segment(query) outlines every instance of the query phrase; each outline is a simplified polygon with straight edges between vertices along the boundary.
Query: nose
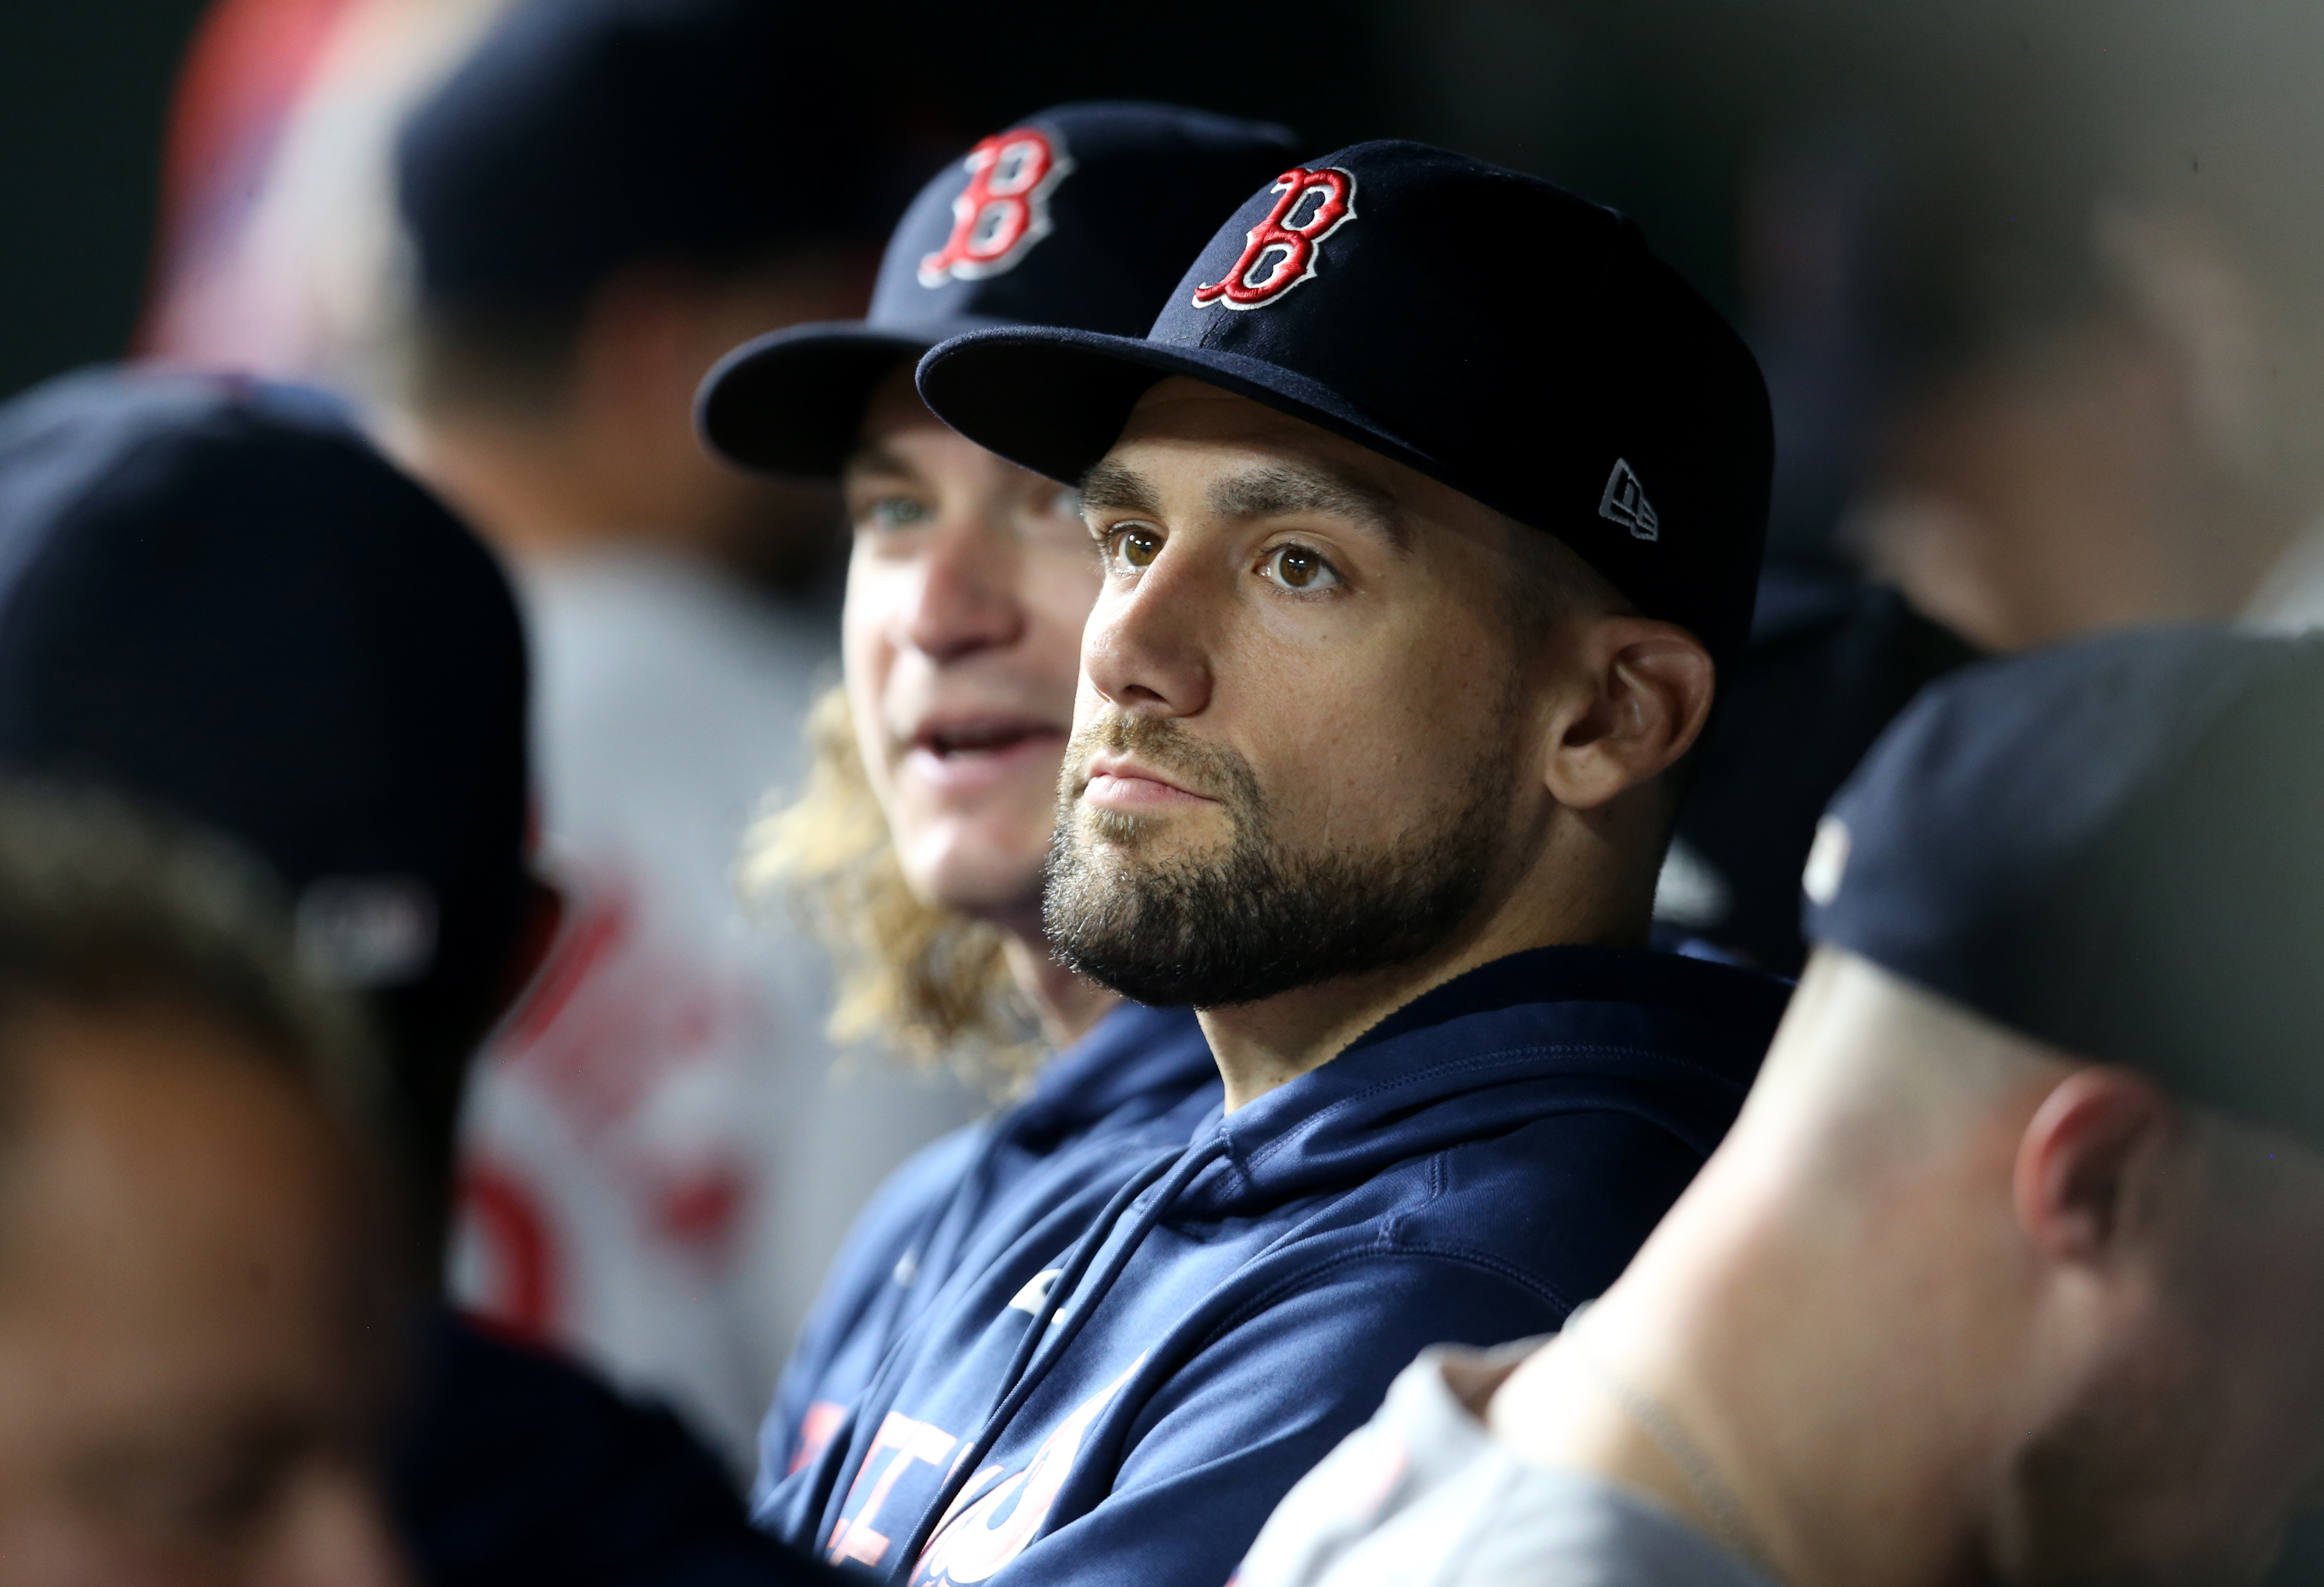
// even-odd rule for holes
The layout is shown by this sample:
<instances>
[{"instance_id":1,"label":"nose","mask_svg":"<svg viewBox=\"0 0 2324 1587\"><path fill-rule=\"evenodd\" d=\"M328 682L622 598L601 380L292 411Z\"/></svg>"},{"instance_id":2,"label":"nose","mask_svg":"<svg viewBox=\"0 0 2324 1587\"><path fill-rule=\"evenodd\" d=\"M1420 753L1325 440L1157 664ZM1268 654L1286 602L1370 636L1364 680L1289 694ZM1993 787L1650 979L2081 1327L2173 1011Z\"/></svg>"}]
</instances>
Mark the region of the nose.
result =
<instances>
[{"instance_id":1,"label":"nose","mask_svg":"<svg viewBox=\"0 0 2324 1587\"><path fill-rule=\"evenodd\" d=\"M1132 584L1109 586L1102 592L1084 631L1082 662L1089 682L1101 697L1123 713L1174 717L1194 716L1209 706L1213 690L1211 610L1231 595L1231 590L1208 576L1198 556L1174 536Z\"/></svg>"},{"instance_id":2,"label":"nose","mask_svg":"<svg viewBox=\"0 0 2324 1587\"><path fill-rule=\"evenodd\" d=\"M272 1545L245 1579L246 1587L413 1587L414 1575L392 1536L380 1491L369 1472L335 1463L329 1469L310 1472L295 1484Z\"/></svg>"},{"instance_id":3,"label":"nose","mask_svg":"<svg viewBox=\"0 0 2324 1587\"><path fill-rule=\"evenodd\" d=\"M1024 637L1028 617L1019 593L1018 548L1013 538L979 514L964 513L935 528L917 571L917 584L899 614L903 640L937 663L952 662L981 650L1007 648Z\"/></svg>"}]
</instances>

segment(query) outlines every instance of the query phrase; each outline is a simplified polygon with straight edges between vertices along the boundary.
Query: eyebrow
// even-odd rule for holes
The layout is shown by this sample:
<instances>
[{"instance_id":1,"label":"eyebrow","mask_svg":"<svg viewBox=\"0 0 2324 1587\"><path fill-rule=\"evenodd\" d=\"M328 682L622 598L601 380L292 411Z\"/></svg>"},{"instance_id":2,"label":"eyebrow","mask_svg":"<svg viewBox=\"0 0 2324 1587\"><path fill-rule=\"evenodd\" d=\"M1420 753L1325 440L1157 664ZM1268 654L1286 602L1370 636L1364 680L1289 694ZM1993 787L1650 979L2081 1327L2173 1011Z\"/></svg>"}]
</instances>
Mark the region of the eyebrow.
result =
<instances>
[{"instance_id":1,"label":"eyebrow","mask_svg":"<svg viewBox=\"0 0 2324 1587\"><path fill-rule=\"evenodd\" d=\"M1161 510L1160 498L1145 478L1124 466L1109 461L1101 461L1086 471L1079 488L1084 507L1134 512L1158 516Z\"/></svg>"},{"instance_id":2,"label":"eyebrow","mask_svg":"<svg viewBox=\"0 0 2324 1587\"><path fill-rule=\"evenodd\" d=\"M1408 529L1395 500L1388 492L1361 480L1334 472L1283 465L1268 465L1243 471L1213 483L1208 493L1208 509L1221 516L1245 519L1280 517L1306 513L1337 517L1365 524L1379 531L1400 553L1409 547Z\"/></svg>"},{"instance_id":3,"label":"eyebrow","mask_svg":"<svg viewBox=\"0 0 2324 1587\"><path fill-rule=\"evenodd\" d=\"M917 471L900 457L883 447L874 444L859 447L847 456L842 465L843 475L860 471L918 480Z\"/></svg>"},{"instance_id":4,"label":"eyebrow","mask_svg":"<svg viewBox=\"0 0 2324 1587\"><path fill-rule=\"evenodd\" d=\"M1388 492L1347 475L1285 465L1265 465L1213 482L1207 494L1207 510L1220 516L1246 520L1312 513L1346 518L1375 529L1400 553L1409 549L1409 530L1394 499ZM1091 468L1080 486L1084 507L1161 515L1159 494L1143 476L1120 464L1103 460Z\"/></svg>"}]
</instances>

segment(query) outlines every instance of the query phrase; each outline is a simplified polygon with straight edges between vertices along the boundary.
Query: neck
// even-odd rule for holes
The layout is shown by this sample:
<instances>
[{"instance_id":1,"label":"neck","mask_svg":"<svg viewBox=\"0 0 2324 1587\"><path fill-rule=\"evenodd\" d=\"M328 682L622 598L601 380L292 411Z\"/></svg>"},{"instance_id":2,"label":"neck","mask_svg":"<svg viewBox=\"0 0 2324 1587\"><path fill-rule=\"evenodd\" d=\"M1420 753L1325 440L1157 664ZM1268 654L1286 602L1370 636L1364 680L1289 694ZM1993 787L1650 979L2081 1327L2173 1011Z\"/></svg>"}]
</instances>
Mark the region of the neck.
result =
<instances>
[{"instance_id":1,"label":"neck","mask_svg":"<svg viewBox=\"0 0 2324 1587\"><path fill-rule=\"evenodd\" d=\"M706 458L667 458L636 438L610 437L589 415L558 411L533 417L465 411L450 421L417 427L403 459L505 555L520 561L548 562L617 549L649 546L719 564L728 560L733 536L722 497L733 493Z\"/></svg>"},{"instance_id":2,"label":"neck","mask_svg":"<svg viewBox=\"0 0 2324 1587\"><path fill-rule=\"evenodd\" d=\"M1979 1284L1946 1242L1962 1232L1896 1195L1835 1213L1845 1191L1749 1153L1720 1150L1614 1287L1567 1333L1526 1362L1493 1398L1488 1416L1497 1437L1531 1464L1581 1470L1646 1496L1789 1587L1969 1587L1987 1580L1980 1509L2006 1467L1997 1371L1968 1314L2009 1315L2009 1297Z\"/></svg>"},{"instance_id":3,"label":"neck","mask_svg":"<svg viewBox=\"0 0 2324 1587\"><path fill-rule=\"evenodd\" d=\"M1056 962L1036 924L1030 932L1010 929L1004 943L1010 968L1019 991L1031 1004L1041 1025L1044 1037L1052 1047L1062 1048L1077 1040L1121 1002L1119 996L1080 977Z\"/></svg>"},{"instance_id":4,"label":"neck","mask_svg":"<svg viewBox=\"0 0 2324 1587\"><path fill-rule=\"evenodd\" d=\"M1227 1112L1231 1112L1327 1063L1381 1020L1434 988L1508 955L1542 946L1644 942L1650 917L1653 883L1602 832L1579 821L1561 828L1529 866L1481 902L1470 925L1429 955L1378 971L1303 986L1252 1003L1201 1010L1198 1015L1224 1080Z\"/></svg>"}]
</instances>

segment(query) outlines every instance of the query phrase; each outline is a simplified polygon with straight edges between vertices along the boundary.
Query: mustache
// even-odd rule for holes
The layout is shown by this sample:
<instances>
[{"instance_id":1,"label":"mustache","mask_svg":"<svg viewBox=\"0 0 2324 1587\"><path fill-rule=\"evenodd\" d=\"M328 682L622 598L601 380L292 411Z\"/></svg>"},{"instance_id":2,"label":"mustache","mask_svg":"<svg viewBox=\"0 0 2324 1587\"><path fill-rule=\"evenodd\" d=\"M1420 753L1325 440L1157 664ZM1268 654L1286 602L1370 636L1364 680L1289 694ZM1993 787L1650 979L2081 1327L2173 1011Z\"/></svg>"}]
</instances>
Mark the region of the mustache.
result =
<instances>
[{"instance_id":1,"label":"mustache","mask_svg":"<svg viewBox=\"0 0 2324 1587\"><path fill-rule=\"evenodd\" d=\"M1088 783L1087 763L1101 751L1136 755L1194 791L1218 799L1234 812L1259 813L1266 805L1255 770L1245 757L1229 747L1201 742L1174 719L1109 712L1074 733L1062 766L1060 794L1067 802L1078 798Z\"/></svg>"}]
</instances>

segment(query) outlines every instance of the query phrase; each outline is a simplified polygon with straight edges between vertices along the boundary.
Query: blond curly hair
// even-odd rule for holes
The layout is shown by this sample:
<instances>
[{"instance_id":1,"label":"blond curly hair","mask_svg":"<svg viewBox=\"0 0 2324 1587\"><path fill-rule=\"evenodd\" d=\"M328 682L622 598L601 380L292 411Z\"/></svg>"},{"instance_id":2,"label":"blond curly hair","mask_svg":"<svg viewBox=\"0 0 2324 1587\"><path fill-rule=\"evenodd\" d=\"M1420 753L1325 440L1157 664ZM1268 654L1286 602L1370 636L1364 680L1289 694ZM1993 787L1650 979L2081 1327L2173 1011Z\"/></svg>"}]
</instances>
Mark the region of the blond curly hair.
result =
<instances>
[{"instance_id":1,"label":"blond curly hair","mask_svg":"<svg viewBox=\"0 0 2324 1587\"><path fill-rule=\"evenodd\" d=\"M1036 1017L1010 969L1004 936L994 927L922 899L908 884L863 766L844 687L833 686L816 700L807 720L811 765L804 790L786 804L777 796L746 832L736 877L746 906L761 914L788 905L833 956L837 996L828 1029L842 1046L885 1047L929 1068L949 1068L999 1097L1021 1088L1043 1057Z\"/></svg>"}]
</instances>

